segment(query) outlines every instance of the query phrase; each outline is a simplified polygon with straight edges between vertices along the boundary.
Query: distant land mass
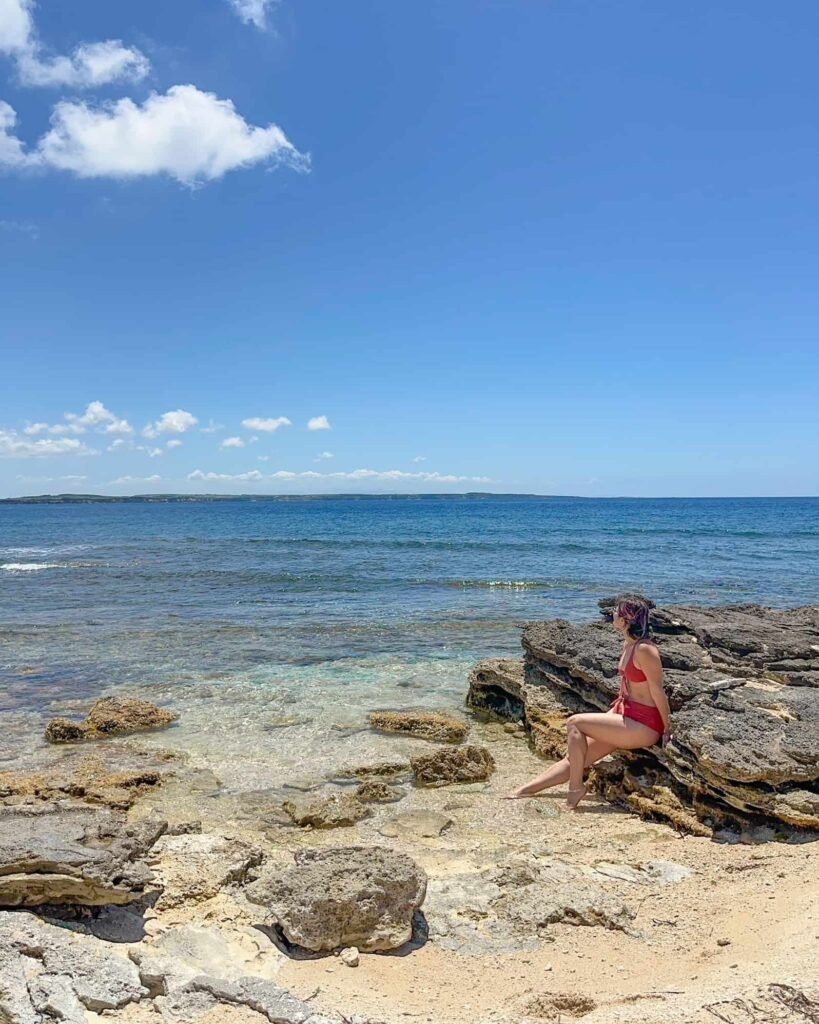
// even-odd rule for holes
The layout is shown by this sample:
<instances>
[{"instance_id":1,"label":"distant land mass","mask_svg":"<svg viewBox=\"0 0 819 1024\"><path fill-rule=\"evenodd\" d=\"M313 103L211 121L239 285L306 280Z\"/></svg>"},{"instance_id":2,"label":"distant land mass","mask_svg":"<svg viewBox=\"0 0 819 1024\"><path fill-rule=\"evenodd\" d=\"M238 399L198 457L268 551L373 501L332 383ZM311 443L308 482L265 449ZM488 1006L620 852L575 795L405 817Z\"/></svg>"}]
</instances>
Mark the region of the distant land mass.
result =
<instances>
[{"instance_id":1,"label":"distant land mass","mask_svg":"<svg viewBox=\"0 0 819 1024\"><path fill-rule=\"evenodd\" d=\"M289 495L225 494L154 494L123 496L114 496L91 494L68 494L24 496L0 499L0 504L69 504L102 503L163 503L178 502L271 501L280 502L336 500L340 499L356 501L381 500L492 500L513 498L521 500L550 498L576 500L571 496L559 496L513 493L468 492L452 494L393 493Z\"/></svg>"}]
</instances>

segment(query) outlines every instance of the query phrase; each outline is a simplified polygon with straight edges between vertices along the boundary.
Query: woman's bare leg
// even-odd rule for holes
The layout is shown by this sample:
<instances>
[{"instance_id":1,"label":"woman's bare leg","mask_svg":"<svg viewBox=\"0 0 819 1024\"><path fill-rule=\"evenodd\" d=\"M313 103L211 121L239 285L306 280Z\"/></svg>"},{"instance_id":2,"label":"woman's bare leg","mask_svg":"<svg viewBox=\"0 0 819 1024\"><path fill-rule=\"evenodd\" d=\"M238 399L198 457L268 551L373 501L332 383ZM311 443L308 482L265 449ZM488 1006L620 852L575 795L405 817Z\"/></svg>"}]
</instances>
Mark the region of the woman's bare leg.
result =
<instances>
[{"instance_id":1,"label":"woman's bare leg","mask_svg":"<svg viewBox=\"0 0 819 1024\"><path fill-rule=\"evenodd\" d=\"M592 713L575 715L567 720L569 775L569 794L566 805L574 811L586 793L583 777L589 742L595 740L610 744L616 749L637 749L657 743L658 735L656 731L637 721L610 712L606 713Z\"/></svg>"},{"instance_id":2,"label":"woman's bare leg","mask_svg":"<svg viewBox=\"0 0 819 1024\"><path fill-rule=\"evenodd\" d=\"M553 765L544 773L532 779L523 786L507 795L506 799L518 799L531 797L544 790L565 783L569 778L569 762L568 757L564 757ZM616 748L610 745L597 740L589 740L585 765L588 767L605 757Z\"/></svg>"}]
</instances>

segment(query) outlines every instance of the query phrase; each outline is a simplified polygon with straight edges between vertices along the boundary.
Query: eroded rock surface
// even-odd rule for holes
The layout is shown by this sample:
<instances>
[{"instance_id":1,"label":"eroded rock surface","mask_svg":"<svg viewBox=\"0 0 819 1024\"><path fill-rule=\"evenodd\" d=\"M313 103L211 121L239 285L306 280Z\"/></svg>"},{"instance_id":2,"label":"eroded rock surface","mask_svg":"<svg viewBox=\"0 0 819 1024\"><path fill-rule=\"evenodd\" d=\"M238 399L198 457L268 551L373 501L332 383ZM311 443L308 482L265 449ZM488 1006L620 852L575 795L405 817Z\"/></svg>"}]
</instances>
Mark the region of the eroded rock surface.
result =
<instances>
[{"instance_id":1,"label":"eroded rock surface","mask_svg":"<svg viewBox=\"0 0 819 1024\"><path fill-rule=\"evenodd\" d=\"M351 794L337 793L329 796L306 797L298 800L284 802L284 809L294 822L301 826L311 826L315 828L332 828L350 826L367 817L370 812L363 802Z\"/></svg>"},{"instance_id":2,"label":"eroded rock surface","mask_svg":"<svg viewBox=\"0 0 819 1024\"><path fill-rule=\"evenodd\" d=\"M485 781L492 775L496 767L494 759L486 748L472 745L449 748L441 748L428 754L411 759L411 764L416 783L422 786L437 787L457 783L469 783Z\"/></svg>"},{"instance_id":3,"label":"eroded rock surface","mask_svg":"<svg viewBox=\"0 0 819 1024\"><path fill-rule=\"evenodd\" d=\"M413 913L423 904L427 882L426 875L410 857L382 847L341 847L296 852L294 867L265 874L245 889L248 899L265 907L276 920L288 941L314 951L327 951L354 946L365 952L398 948L411 938Z\"/></svg>"},{"instance_id":4,"label":"eroded rock surface","mask_svg":"<svg viewBox=\"0 0 819 1024\"><path fill-rule=\"evenodd\" d=\"M99 699L92 706L85 720L79 723L62 718L52 719L46 726L45 739L53 743L70 743L153 730L166 727L178 719L178 714L137 698L112 696Z\"/></svg>"},{"instance_id":5,"label":"eroded rock surface","mask_svg":"<svg viewBox=\"0 0 819 1024\"><path fill-rule=\"evenodd\" d=\"M407 711L375 711L370 713L369 720L371 726L379 731L407 735L439 742L459 743L465 739L468 732L468 725L464 720L446 712L405 710Z\"/></svg>"},{"instance_id":6,"label":"eroded rock surface","mask_svg":"<svg viewBox=\"0 0 819 1024\"><path fill-rule=\"evenodd\" d=\"M55 804L15 809L0 808L0 906L21 907L48 904L79 904L93 906L128 903L140 897L151 887L154 876L144 859L167 826L163 819L152 817L138 823L125 823L110 813L89 808L61 808Z\"/></svg>"},{"instance_id":7,"label":"eroded rock surface","mask_svg":"<svg viewBox=\"0 0 819 1024\"><path fill-rule=\"evenodd\" d=\"M819 607L780 611L747 605L712 608L669 607L652 610L652 628L664 662L666 687L673 715L674 742L663 750L657 747L603 761L592 778L606 798L619 800L644 815L669 820L682 830L705 834L724 821L743 824L753 819L772 819L798 828L819 829ZM565 717L576 712L607 710L619 687L616 670L621 640L607 622L578 625L557 620L527 625L523 633L524 658L522 675L500 662L481 662L472 673L468 703L515 721L522 716L536 751L550 757L565 753ZM604 616L610 616L611 602L601 602Z\"/></svg>"},{"instance_id":8,"label":"eroded rock surface","mask_svg":"<svg viewBox=\"0 0 819 1024\"><path fill-rule=\"evenodd\" d=\"M241 840L210 833L197 834L163 835L152 849L151 861L163 890L156 905L159 910L198 903L211 898L227 885L245 881L250 869L262 862L262 851Z\"/></svg>"}]
</instances>

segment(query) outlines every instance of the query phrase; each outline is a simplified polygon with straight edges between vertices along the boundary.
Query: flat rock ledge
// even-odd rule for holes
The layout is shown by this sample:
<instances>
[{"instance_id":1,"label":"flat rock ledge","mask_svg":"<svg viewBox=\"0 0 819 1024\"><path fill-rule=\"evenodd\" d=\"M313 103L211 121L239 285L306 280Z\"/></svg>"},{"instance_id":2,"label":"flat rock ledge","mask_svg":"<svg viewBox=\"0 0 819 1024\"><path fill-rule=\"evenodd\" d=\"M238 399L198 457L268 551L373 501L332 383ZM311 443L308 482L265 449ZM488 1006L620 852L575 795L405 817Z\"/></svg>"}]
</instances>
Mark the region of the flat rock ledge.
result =
<instances>
[{"instance_id":1,"label":"flat rock ledge","mask_svg":"<svg viewBox=\"0 0 819 1024\"><path fill-rule=\"evenodd\" d=\"M138 823L126 823L110 812L84 807L60 807L54 803L34 807L0 808L0 907L26 907L56 904L98 906L130 903L151 891L154 876L146 861L147 855L168 826L164 820L152 816Z\"/></svg>"},{"instance_id":2,"label":"flat rock ledge","mask_svg":"<svg viewBox=\"0 0 819 1024\"><path fill-rule=\"evenodd\" d=\"M354 846L322 849L307 849L295 853L295 865L287 870L268 872L246 887L245 894L249 900L266 908L290 943L317 952L337 950L353 946L367 952L396 949L412 938L413 917L424 901L427 884L426 874L410 857L383 847Z\"/></svg>"},{"instance_id":3,"label":"flat rock ledge","mask_svg":"<svg viewBox=\"0 0 819 1024\"><path fill-rule=\"evenodd\" d=\"M652 632L664 662L666 687L673 714L673 744L608 758L591 774L594 787L605 796L648 817L668 821L680 830L708 836L724 825L744 827L762 821L782 827L819 831L819 606L777 611L752 604L713 608L683 607L654 608L651 615ZM617 664L621 641L607 621L578 625L562 620L528 624L523 632L524 661L490 660L479 663L471 673L467 705L506 720L523 722L536 752L548 757L564 756L566 717L577 712L607 710L618 689ZM600 602L604 619L611 619L611 600Z\"/></svg>"},{"instance_id":4,"label":"flat rock ledge","mask_svg":"<svg viewBox=\"0 0 819 1024\"><path fill-rule=\"evenodd\" d=\"M71 743L154 730L167 727L179 718L177 714L140 699L128 697L107 697L96 700L84 721L77 723L64 718L54 718L46 725L45 738L50 743Z\"/></svg>"}]
</instances>

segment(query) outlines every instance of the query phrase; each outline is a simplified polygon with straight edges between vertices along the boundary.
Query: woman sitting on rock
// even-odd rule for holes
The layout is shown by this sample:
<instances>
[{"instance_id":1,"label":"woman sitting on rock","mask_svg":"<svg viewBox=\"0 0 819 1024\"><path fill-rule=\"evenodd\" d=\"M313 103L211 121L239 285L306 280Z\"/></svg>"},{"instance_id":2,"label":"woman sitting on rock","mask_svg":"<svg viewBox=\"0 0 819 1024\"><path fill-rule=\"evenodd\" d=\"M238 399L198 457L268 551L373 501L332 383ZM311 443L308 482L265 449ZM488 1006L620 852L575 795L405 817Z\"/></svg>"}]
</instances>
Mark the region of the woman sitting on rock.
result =
<instances>
[{"instance_id":1,"label":"woman sitting on rock","mask_svg":"<svg viewBox=\"0 0 819 1024\"><path fill-rule=\"evenodd\" d=\"M621 595L615 599L613 620L614 628L623 635L623 646L618 668L620 687L618 695L607 712L575 714L567 719L568 750L566 756L544 773L509 795L510 799L531 797L545 789L569 782L567 806L574 811L588 790L583 781L585 769L619 748L629 750L653 746L662 738L663 746L670 738L670 710L663 686L663 669L658 649L648 637L650 604L638 595Z\"/></svg>"}]
</instances>

